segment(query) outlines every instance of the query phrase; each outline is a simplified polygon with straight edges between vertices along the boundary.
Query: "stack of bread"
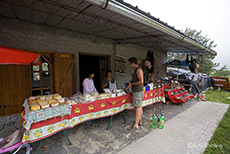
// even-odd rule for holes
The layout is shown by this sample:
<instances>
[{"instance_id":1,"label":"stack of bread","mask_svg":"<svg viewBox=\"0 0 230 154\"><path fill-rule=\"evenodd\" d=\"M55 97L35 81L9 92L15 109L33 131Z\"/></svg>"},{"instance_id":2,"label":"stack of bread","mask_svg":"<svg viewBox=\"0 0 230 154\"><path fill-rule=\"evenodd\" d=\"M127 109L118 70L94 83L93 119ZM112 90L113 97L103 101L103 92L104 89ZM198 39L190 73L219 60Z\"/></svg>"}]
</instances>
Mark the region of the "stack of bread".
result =
<instances>
[{"instance_id":1,"label":"stack of bread","mask_svg":"<svg viewBox=\"0 0 230 154\"><path fill-rule=\"evenodd\" d=\"M52 94L54 95L39 96L33 97L35 96L31 96L28 100L29 106L30 104L30 109L31 111L35 111L41 109L47 108L51 106L51 107L58 106L59 104L61 105L66 103L64 98L62 98L62 96L58 94Z\"/></svg>"}]
</instances>

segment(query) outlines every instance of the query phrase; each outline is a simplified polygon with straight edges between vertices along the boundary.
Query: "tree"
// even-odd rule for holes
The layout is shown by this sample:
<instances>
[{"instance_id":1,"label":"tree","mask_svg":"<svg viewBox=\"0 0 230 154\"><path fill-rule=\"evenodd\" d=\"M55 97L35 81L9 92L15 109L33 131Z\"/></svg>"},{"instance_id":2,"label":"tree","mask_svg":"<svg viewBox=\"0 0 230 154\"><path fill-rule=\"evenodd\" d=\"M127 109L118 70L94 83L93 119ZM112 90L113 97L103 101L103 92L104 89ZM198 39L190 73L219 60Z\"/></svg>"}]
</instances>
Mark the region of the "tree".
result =
<instances>
[{"instance_id":1,"label":"tree","mask_svg":"<svg viewBox=\"0 0 230 154\"><path fill-rule=\"evenodd\" d=\"M202 55L202 57L198 57L201 55L192 55L193 57L193 59L200 59L201 66L200 70L201 72L206 74L211 75L212 72L217 70L215 68L219 66L219 63L215 63L212 61L215 57L216 56L208 55ZM211 49L216 47L217 45L213 43L215 42L206 36L208 35L203 36L201 35L202 31L198 31L194 29L186 28L185 32L181 31L182 32L189 37L196 40L205 46ZM176 53L168 53L168 60L179 59L186 59L186 54Z\"/></svg>"},{"instance_id":2,"label":"tree","mask_svg":"<svg viewBox=\"0 0 230 154\"><path fill-rule=\"evenodd\" d=\"M211 75L214 76L220 76L225 77L230 75L230 69L229 71L226 65L223 66L223 67L216 71L214 71L216 72Z\"/></svg>"},{"instance_id":3,"label":"tree","mask_svg":"<svg viewBox=\"0 0 230 154\"><path fill-rule=\"evenodd\" d=\"M216 43L214 46L214 41L212 40L213 41L209 41L212 39L208 38L207 39L207 35L203 36L201 35L202 31L200 31L202 30L198 31L194 29L186 28L186 31L185 29L184 34L190 37L191 38L196 40L201 43L205 46L211 48L211 49L216 47L217 45Z\"/></svg>"}]
</instances>

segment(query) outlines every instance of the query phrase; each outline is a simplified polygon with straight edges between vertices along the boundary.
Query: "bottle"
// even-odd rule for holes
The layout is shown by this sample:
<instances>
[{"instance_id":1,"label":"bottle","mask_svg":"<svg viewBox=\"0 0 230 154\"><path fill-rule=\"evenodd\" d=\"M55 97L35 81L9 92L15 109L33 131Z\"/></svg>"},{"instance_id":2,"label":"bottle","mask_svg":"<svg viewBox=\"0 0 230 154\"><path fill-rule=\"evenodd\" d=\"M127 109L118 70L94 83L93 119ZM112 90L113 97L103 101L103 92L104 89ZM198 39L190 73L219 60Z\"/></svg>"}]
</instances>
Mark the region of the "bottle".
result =
<instances>
[{"instance_id":1,"label":"bottle","mask_svg":"<svg viewBox=\"0 0 230 154\"><path fill-rule=\"evenodd\" d=\"M162 129L164 128L164 117L162 113L159 119L160 124L159 122L159 128Z\"/></svg>"},{"instance_id":2,"label":"bottle","mask_svg":"<svg viewBox=\"0 0 230 154\"><path fill-rule=\"evenodd\" d=\"M155 114L153 114L152 119L152 127L153 129L157 128L157 120L158 120Z\"/></svg>"},{"instance_id":3,"label":"bottle","mask_svg":"<svg viewBox=\"0 0 230 154\"><path fill-rule=\"evenodd\" d=\"M152 117L150 117L150 124L152 124Z\"/></svg>"},{"instance_id":4,"label":"bottle","mask_svg":"<svg viewBox=\"0 0 230 154\"><path fill-rule=\"evenodd\" d=\"M150 124L152 124L152 115L150 118ZM153 113L154 112L151 112L151 116Z\"/></svg>"}]
</instances>

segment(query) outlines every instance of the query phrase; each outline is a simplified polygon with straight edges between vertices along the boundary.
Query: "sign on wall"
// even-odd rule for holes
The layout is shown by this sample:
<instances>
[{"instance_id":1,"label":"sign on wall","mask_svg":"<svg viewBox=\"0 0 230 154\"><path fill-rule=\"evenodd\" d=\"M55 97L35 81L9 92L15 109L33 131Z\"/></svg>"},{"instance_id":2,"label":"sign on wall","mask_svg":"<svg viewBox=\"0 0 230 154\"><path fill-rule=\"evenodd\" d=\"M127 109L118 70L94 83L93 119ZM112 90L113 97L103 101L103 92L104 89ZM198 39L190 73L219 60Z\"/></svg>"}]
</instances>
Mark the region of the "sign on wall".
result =
<instances>
[{"instance_id":1,"label":"sign on wall","mask_svg":"<svg viewBox=\"0 0 230 154\"><path fill-rule=\"evenodd\" d=\"M227 77L212 77L214 81L214 88L216 89L220 88L221 89L230 90L230 86L229 81Z\"/></svg>"},{"instance_id":2,"label":"sign on wall","mask_svg":"<svg viewBox=\"0 0 230 154\"><path fill-rule=\"evenodd\" d=\"M121 75L126 75L127 63L127 58L123 56L119 55L115 55L115 73Z\"/></svg>"}]
</instances>

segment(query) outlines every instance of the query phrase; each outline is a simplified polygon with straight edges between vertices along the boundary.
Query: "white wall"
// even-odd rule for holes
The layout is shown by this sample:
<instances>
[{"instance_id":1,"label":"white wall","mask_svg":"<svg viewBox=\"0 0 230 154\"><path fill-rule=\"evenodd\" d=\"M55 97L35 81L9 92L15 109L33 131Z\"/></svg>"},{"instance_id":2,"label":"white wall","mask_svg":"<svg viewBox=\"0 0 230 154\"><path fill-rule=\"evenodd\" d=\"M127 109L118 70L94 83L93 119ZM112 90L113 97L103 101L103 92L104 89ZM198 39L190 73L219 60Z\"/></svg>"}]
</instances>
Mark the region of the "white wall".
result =
<instances>
[{"instance_id":1,"label":"white wall","mask_svg":"<svg viewBox=\"0 0 230 154\"><path fill-rule=\"evenodd\" d=\"M84 53L98 54L111 55L111 69L114 73L114 55L117 54L127 57L127 59L133 56L139 59L144 59L148 50L154 51L154 53L157 65L156 66L158 70L156 74L159 76L166 76L166 68L161 65L165 62L168 55L164 52L135 45L120 44L118 45L113 44L113 40L103 38L85 34L57 28L48 26L35 24L17 20L13 19L6 19L2 18L0 24L0 45L16 48L23 49L30 49L37 50L52 51L62 53L72 53L76 55L76 85L78 92L80 88L79 77L79 64L78 54L79 52ZM133 71L129 67L127 62L127 76L118 75L114 75L118 82L118 86L123 87L124 83L131 79L131 74Z\"/></svg>"}]
</instances>

